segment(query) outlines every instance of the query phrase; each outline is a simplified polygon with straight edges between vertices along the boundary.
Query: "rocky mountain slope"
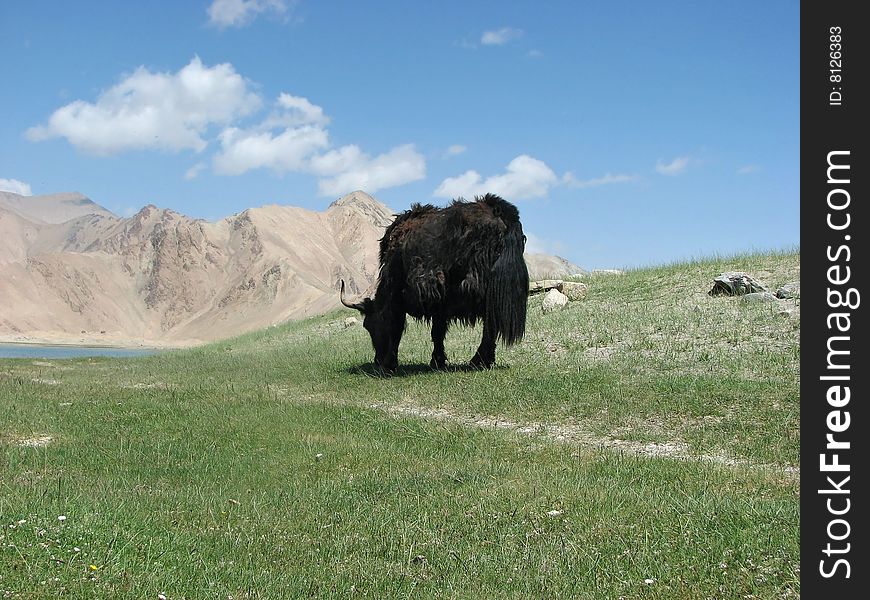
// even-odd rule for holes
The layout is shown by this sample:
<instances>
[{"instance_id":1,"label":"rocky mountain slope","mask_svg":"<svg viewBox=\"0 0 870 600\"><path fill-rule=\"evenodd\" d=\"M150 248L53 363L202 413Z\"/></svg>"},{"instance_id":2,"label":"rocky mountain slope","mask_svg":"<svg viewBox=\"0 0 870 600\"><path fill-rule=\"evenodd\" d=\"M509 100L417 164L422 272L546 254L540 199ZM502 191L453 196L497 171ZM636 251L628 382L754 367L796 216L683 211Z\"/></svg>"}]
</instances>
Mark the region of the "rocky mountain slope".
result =
<instances>
[{"instance_id":1,"label":"rocky mountain slope","mask_svg":"<svg viewBox=\"0 0 870 600\"><path fill-rule=\"evenodd\" d=\"M338 305L335 283L342 276L354 292L363 292L375 277L377 266L377 242L393 214L387 207L360 191L337 200L324 213L277 205L251 209L213 223L192 219L173 211L149 205L130 218L120 218L77 194L22 198L5 192L0 198L0 338L9 340L54 341L121 344L182 345L227 337L287 320L321 312Z\"/></svg>"},{"instance_id":2,"label":"rocky mountain slope","mask_svg":"<svg viewBox=\"0 0 870 600\"><path fill-rule=\"evenodd\" d=\"M557 256L540 253L526 253L525 258L529 272L530 279L534 280L550 278L559 278L571 276L579 276L588 275L588 271L585 270L564 258Z\"/></svg>"},{"instance_id":3,"label":"rocky mountain slope","mask_svg":"<svg viewBox=\"0 0 870 600\"><path fill-rule=\"evenodd\" d=\"M321 212L275 205L253 208L212 223L148 205L130 218L120 218L79 194L26 197L0 191L0 341L31 341L125 345L187 345L228 337L292 319L317 314L338 306L337 281L343 277L352 295L365 292L377 275L378 241L394 214L388 207L359 190L343 197ZM547 256L542 260L548 269L567 261Z\"/></svg>"}]
</instances>

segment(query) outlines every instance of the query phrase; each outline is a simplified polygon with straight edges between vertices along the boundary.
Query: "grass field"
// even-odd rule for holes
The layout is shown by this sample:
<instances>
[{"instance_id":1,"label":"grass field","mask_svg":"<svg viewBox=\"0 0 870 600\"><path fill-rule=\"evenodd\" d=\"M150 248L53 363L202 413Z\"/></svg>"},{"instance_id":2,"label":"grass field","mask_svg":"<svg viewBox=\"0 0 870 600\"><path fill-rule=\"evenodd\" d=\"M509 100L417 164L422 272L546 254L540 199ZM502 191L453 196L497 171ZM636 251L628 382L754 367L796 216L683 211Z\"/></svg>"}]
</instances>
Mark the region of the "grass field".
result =
<instances>
[{"instance_id":1,"label":"grass field","mask_svg":"<svg viewBox=\"0 0 870 600\"><path fill-rule=\"evenodd\" d=\"M428 330L410 324L400 351L397 377L375 377L369 337L360 326L344 328L347 310L198 348L136 359L0 360L0 598L293 598L297 597L450 598L783 598L799 596L799 300L762 305L706 295L713 277L726 270L745 270L772 288L800 278L798 253L778 253L709 260L589 278L589 297L557 313L541 314L541 298L532 296L525 342L497 352L498 369L430 372ZM447 355L458 363L472 356L481 331L457 328L447 335Z\"/></svg>"}]
</instances>

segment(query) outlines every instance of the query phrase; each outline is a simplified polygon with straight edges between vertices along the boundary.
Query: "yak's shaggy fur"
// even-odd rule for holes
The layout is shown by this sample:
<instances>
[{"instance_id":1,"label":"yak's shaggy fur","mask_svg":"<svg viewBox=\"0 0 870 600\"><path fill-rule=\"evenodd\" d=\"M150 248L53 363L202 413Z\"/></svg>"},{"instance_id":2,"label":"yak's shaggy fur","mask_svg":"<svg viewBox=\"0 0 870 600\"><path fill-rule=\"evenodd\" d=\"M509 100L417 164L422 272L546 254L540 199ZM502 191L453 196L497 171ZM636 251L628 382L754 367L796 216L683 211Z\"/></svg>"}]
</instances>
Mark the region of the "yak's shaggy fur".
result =
<instances>
[{"instance_id":1,"label":"yak's shaggy fur","mask_svg":"<svg viewBox=\"0 0 870 600\"><path fill-rule=\"evenodd\" d=\"M471 364L480 368L494 365L496 340L500 340L507 345L517 342L524 335L529 279L523 255L525 240L517 208L496 195L487 194L472 201L455 200L446 208L415 204L407 211L398 215L380 242L380 272L375 295L358 303L349 303L344 298L342 281L342 301L346 306L360 310L364 315L364 326L370 333L375 351L375 364L389 371L396 370L399 343L404 330L406 314L431 322L434 348L430 365L442 369L446 363L443 341L451 321L471 325L483 320L483 338Z\"/></svg>"}]
</instances>

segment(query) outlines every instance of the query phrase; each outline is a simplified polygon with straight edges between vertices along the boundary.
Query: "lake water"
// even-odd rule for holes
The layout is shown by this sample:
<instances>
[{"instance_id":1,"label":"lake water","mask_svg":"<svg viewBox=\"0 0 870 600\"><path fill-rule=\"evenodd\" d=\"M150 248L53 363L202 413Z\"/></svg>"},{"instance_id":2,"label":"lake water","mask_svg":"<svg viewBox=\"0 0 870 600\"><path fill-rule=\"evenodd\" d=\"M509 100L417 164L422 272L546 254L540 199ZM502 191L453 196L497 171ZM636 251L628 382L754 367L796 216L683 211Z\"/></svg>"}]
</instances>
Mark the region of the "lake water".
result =
<instances>
[{"instance_id":1,"label":"lake water","mask_svg":"<svg viewBox=\"0 0 870 600\"><path fill-rule=\"evenodd\" d=\"M57 346L37 344L0 344L0 358L30 358L53 359L92 357L132 357L152 355L161 351L154 349L136 349L80 346L61 345Z\"/></svg>"}]
</instances>

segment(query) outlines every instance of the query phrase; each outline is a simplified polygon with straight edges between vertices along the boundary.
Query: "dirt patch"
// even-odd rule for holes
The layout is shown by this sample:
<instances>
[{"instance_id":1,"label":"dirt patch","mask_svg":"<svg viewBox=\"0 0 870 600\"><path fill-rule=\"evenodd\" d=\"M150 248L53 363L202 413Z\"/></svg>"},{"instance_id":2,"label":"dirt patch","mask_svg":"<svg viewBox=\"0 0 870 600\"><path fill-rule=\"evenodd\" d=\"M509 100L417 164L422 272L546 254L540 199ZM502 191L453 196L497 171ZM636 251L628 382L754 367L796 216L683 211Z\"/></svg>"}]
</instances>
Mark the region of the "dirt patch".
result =
<instances>
[{"instance_id":1,"label":"dirt patch","mask_svg":"<svg viewBox=\"0 0 870 600\"><path fill-rule=\"evenodd\" d=\"M521 422L494 416L467 415L456 413L444 408L424 407L407 403L397 405L383 404L373 404L369 406L393 415L422 418L458 424L464 427L506 431L519 435L542 438L553 442L608 449L640 456L690 460L699 460L727 466L741 466L779 472L788 479L799 479L801 468L789 465L774 465L760 464L719 454L711 455L701 455L693 454L685 442L675 440L664 442L642 442L622 439L594 434L577 422L558 422L531 421Z\"/></svg>"},{"instance_id":2,"label":"dirt patch","mask_svg":"<svg viewBox=\"0 0 870 600\"><path fill-rule=\"evenodd\" d=\"M45 447L53 441L53 436L47 435L35 435L37 436L23 437L12 437L12 445L20 447L38 448Z\"/></svg>"},{"instance_id":3,"label":"dirt patch","mask_svg":"<svg viewBox=\"0 0 870 600\"><path fill-rule=\"evenodd\" d=\"M605 361L611 358L618 349L614 347L607 346L605 347L591 347L584 350L583 355L589 359L599 361Z\"/></svg>"}]
</instances>

